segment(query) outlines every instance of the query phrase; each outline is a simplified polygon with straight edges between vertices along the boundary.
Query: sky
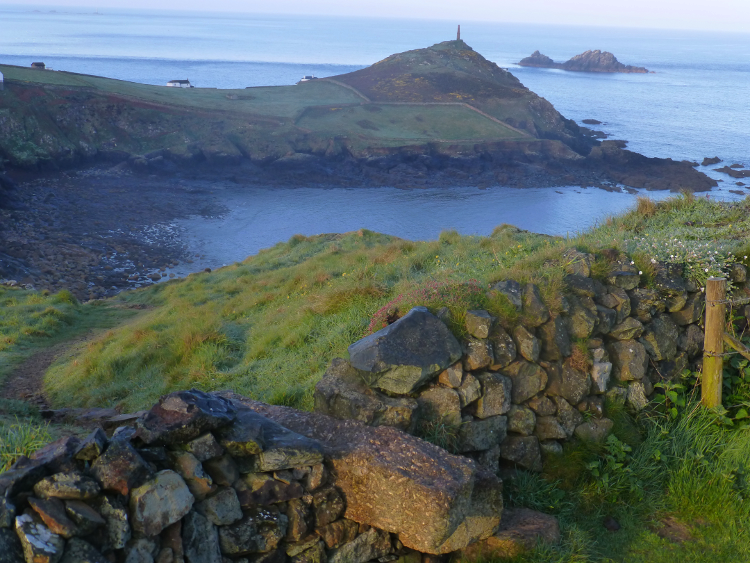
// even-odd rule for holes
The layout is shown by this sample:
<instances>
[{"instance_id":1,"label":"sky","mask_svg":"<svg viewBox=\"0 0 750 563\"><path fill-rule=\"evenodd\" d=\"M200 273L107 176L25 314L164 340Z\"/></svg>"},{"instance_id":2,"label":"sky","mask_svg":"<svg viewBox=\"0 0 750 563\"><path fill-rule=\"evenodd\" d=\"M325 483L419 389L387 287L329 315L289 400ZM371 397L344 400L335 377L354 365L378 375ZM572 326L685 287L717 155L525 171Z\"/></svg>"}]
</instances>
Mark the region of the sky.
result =
<instances>
[{"instance_id":1,"label":"sky","mask_svg":"<svg viewBox=\"0 0 750 563\"><path fill-rule=\"evenodd\" d=\"M177 10L209 11L293 14L302 14L429 19L443 19L455 21L490 21L574 25L677 29L719 30L750 33L750 0L510 0L276 0L272 2L257 0L133 0L44 0L40 2L25 2L17 0L0 0L1 4L41 4L59 9L87 7L102 10L114 8Z\"/></svg>"}]
</instances>

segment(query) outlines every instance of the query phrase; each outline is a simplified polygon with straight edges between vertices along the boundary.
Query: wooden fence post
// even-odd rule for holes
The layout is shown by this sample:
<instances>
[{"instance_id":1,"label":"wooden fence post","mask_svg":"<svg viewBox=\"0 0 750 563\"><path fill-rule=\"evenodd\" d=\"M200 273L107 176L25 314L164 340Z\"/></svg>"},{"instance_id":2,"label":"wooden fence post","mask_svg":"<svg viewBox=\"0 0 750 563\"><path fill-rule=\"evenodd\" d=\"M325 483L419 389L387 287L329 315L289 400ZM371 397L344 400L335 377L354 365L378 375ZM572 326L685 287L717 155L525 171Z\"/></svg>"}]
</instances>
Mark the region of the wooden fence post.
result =
<instances>
[{"instance_id":1,"label":"wooden fence post","mask_svg":"<svg viewBox=\"0 0 750 563\"><path fill-rule=\"evenodd\" d=\"M722 401L723 370L723 342L726 320L726 278L711 277L707 281L705 290L706 294L706 311L702 387L702 402L705 407L711 408L721 405Z\"/></svg>"}]
</instances>

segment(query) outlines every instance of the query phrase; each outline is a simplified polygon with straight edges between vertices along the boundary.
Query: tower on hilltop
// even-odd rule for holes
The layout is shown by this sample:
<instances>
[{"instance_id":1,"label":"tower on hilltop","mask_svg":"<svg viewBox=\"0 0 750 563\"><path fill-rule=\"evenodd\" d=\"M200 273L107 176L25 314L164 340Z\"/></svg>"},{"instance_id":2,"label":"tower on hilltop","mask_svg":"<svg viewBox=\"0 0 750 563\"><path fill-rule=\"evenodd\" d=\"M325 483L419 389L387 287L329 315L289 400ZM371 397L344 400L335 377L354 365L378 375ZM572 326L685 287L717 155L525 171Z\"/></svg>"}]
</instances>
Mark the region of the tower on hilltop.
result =
<instances>
[{"instance_id":1,"label":"tower on hilltop","mask_svg":"<svg viewBox=\"0 0 750 563\"><path fill-rule=\"evenodd\" d=\"M458 25L457 36L457 41L460 41L461 39L461 33L460 24Z\"/></svg>"}]
</instances>

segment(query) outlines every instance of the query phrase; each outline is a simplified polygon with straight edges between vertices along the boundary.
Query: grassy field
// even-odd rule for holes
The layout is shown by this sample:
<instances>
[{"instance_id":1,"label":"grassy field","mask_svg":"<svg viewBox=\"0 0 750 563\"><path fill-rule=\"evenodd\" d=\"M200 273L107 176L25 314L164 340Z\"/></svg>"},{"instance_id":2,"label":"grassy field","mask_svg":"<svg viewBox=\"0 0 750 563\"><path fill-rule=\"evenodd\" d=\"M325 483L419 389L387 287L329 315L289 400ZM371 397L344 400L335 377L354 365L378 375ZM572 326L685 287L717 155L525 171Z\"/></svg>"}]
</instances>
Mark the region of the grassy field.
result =
<instances>
[{"instance_id":1,"label":"grassy field","mask_svg":"<svg viewBox=\"0 0 750 563\"><path fill-rule=\"evenodd\" d=\"M575 248L597 254L592 276L603 277L610 267L607 249L627 251L649 282L655 259L683 264L689 276L701 285L707 276L722 273L733 260L747 263L750 252L750 199L729 204L684 196L658 203L642 198L632 212L606 220L600 227L568 239L536 235L502 224L487 238L444 232L437 241L411 242L363 230L340 235L298 236L231 266L123 294L100 305L70 303L65 294L51 297L9 289L2 298L18 307L12 321L11 306L0 309L2 335L15 335L0 353L0 361L25 356L89 326L111 326L76 344L48 370L44 387L56 406L116 406L129 411L147 407L167 391L192 387L211 390L228 388L264 401L310 409L312 389L333 357L346 356L347 345L384 325L386 318L419 305L450 308L451 328L461 336L465 310L484 307L508 325L518 320L506 301L486 295L488 284L507 278L538 283L551 310L559 308L565 270L564 249ZM602 447L567 446L564 456L539 475L522 472L506 483L507 504L535 508L559 516L564 539L559 546L541 546L516 561L569 563L580 562L730 562L750 560L750 485L746 479L750 426L740 412L750 409L750 368L735 358L726 364L726 410L708 412L696 406L696 381L694 373L673 389L677 415L660 408L636 417L609 404L608 415L615 420L615 434ZM0 425L0 440L13 445L1 451L31 450L48 429L27 413L22 404L6 402ZM35 331L49 306L73 316L73 320L50 327L47 336ZM602 523L612 517L622 529L611 533Z\"/></svg>"}]
</instances>

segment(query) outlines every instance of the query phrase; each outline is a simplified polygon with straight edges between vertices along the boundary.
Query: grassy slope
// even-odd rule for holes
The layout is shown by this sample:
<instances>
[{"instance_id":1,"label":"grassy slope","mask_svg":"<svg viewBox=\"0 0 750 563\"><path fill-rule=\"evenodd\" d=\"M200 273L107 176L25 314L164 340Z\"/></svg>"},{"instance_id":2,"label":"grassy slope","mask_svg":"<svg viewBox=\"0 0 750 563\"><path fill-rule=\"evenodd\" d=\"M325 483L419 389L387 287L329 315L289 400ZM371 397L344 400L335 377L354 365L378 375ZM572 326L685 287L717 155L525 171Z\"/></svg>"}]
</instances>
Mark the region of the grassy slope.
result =
<instances>
[{"instance_id":1,"label":"grassy slope","mask_svg":"<svg viewBox=\"0 0 750 563\"><path fill-rule=\"evenodd\" d=\"M505 302L489 300L483 290L489 282L506 277L546 284L544 297L551 308L556 308L565 264L560 258L562 249L572 247L592 251L615 247L628 251L648 278L651 258L676 257L699 282L707 273L717 273L732 252L746 262L750 238L750 200L730 204L682 198L656 205L642 200L636 211L607 221L600 227L568 241L521 232L512 227L499 227L491 237L463 237L447 231L438 241L415 243L363 231L343 235L297 236L239 264L119 296L108 302L116 307L151 306L70 354L48 372L45 386L59 405L119 405L129 410L146 407L165 391L192 386L208 389L230 388L267 401L309 408L311 389L332 357L345 355L347 345L381 324L394 307L404 311L416 304L451 307L454 331L461 332L461 312L470 307L485 307L508 323L515 321ZM618 441L600 449L569 448L561 462L549 465L542 476L523 474L506 484L509 503L541 509L559 515L564 533L561 546L539 548L518 561L600 562L739 561L750 560L750 501L743 470L750 451L747 429L732 429L718 423L715 415L688 408L676 421L654 414L637 420L613 410ZM677 519L693 538L683 543L661 538L656 532L665 515ZM601 525L606 516L614 516L623 528L614 534ZM732 394L750 402L750 383ZM593 268L601 276L609 266L601 255ZM17 343L0 353L1 358L13 352ZM29 337L38 346L41 337ZM624 454L624 443L633 450Z\"/></svg>"}]
</instances>

